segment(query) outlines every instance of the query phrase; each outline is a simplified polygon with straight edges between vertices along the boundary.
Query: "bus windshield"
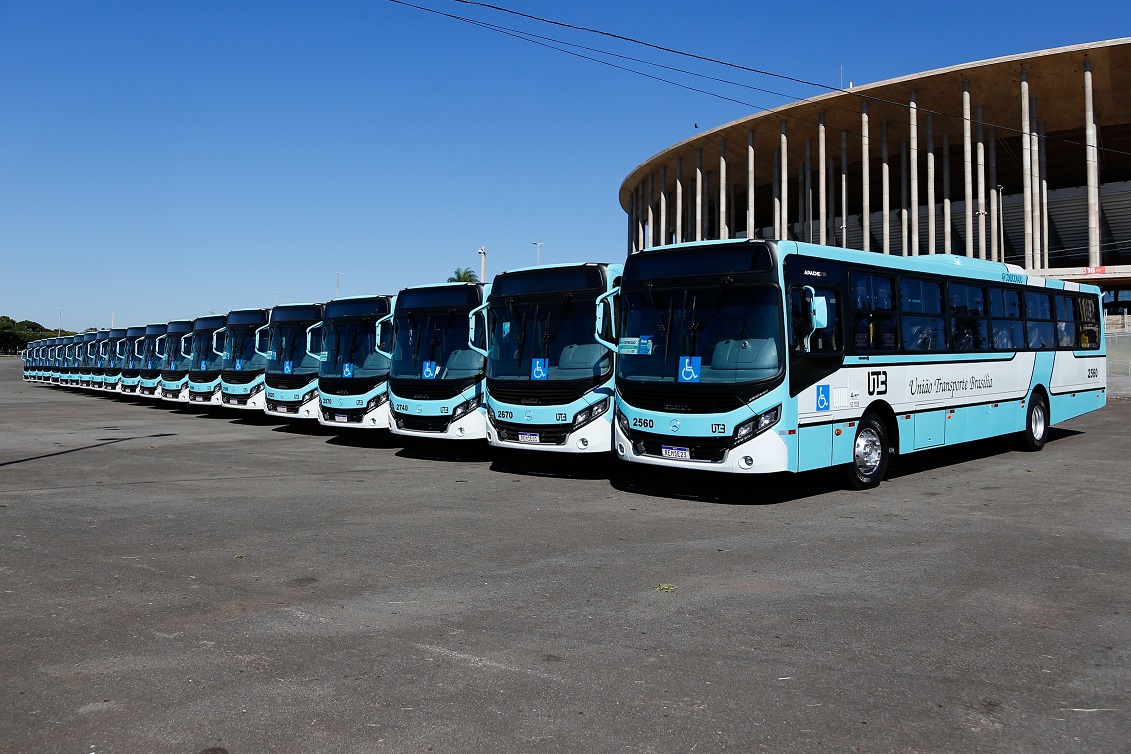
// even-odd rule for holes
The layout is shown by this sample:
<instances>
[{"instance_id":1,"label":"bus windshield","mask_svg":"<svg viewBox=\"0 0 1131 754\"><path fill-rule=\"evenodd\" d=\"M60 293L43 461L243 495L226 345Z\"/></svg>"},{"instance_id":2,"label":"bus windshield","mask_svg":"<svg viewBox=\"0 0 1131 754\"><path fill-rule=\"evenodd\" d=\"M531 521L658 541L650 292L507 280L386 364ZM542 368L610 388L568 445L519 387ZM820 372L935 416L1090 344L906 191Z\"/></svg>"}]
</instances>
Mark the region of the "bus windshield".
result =
<instances>
[{"instance_id":1,"label":"bus windshield","mask_svg":"<svg viewBox=\"0 0 1131 754\"><path fill-rule=\"evenodd\" d=\"M189 368L198 371L215 371L221 369L222 357L214 352L212 346L213 330L197 330L192 333L191 346L191 361ZM220 340L228 334L224 333L218 340L220 344L224 341Z\"/></svg>"},{"instance_id":2,"label":"bus windshield","mask_svg":"<svg viewBox=\"0 0 1131 754\"><path fill-rule=\"evenodd\" d=\"M665 382L732 383L752 382L773 378L781 372L783 314L778 287L764 283L739 283L727 275L708 284L686 285L684 281L669 280L635 283L621 290L622 325L618 348L618 378Z\"/></svg>"},{"instance_id":3,"label":"bus windshield","mask_svg":"<svg viewBox=\"0 0 1131 754\"><path fill-rule=\"evenodd\" d=\"M269 331L268 356L266 364L266 372L274 374L313 374L318 372L320 363L317 358L307 353L306 346L306 335L307 327L315 322L274 324Z\"/></svg>"},{"instance_id":4,"label":"bus windshield","mask_svg":"<svg viewBox=\"0 0 1131 754\"><path fill-rule=\"evenodd\" d=\"M595 296L582 293L566 292L534 297L492 299L488 325L491 335L487 372L488 378L511 380L575 380L608 374L612 367L612 354L595 340Z\"/></svg>"},{"instance_id":5,"label":"bus windshield","mask_svg":"<svg viewBox=\"0 0 1131 754\"><path fill-rule=\"evenodd\" d=\"M229 326L225 334L227 340L223 368L238 371L245 371L262 370L265 365L265 358L255 350L255 332L258 326Z\"/></svg>"},{"instance_id":6,"label":"bus windshield","mask_svg":"<svg viewBox=\"0 0 1131 754\"><path fill-rule=\"evenodd\" d=\"M389 358L377 352L376 327L377 315L327 321L323 328L323 343L327 358L321 364L319 376L329 378L369 378L386 376L389 370Z\"/></svg>"},{"instance_id":7,"label":"bus windshield","mask_svg":"<svg viewBox=\"0 0 1131 754\"><path fill-rule=\"evenodd\" d=\"M483 372L486 359L468 347L469 330L468 321L470 306L454 306L444 309L419 309L405 312L394 319L394 349L390 375L395 378L448 379L464 379L476 377Z\"/></svg>"}]
</instances>

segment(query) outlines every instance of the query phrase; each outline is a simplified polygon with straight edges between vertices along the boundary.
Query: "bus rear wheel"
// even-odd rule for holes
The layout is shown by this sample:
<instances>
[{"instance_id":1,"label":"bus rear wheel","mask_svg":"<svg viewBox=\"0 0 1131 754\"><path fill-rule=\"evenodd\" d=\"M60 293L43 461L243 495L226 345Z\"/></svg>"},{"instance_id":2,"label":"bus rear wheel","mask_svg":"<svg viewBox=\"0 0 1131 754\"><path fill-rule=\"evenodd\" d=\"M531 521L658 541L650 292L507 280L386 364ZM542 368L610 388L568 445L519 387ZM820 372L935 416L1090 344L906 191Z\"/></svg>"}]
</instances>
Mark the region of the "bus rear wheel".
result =
<instances>
[{"instance_id":1,"label":"bus rear wheel","mask_svg":"<svg viewBox=\"0 0 1131 754\"><path fill-rule=\"evenodd\" d=\"M882 420L875 414L869 413L862 418L858 425L853 448L853 459L849 464L849 479L855 489L864 490L877 487L885 476L890 457L887 428Z\"/></svg>"},{"instance_id":2,"label":"bus rear wheel","mask_svg":"<svg viewBox=\"0 0 1131 754\"><path fill-rule=\"evenodd\" d=\"M1023 448L1032 452L1037 452L1043 449L1048 436L1049 422L1049 415L1048 404L1045 398L1039 394L1034 394L1029 403L1026 418L1026 426L1021 435Z\"/></svg>"}]
</instances>

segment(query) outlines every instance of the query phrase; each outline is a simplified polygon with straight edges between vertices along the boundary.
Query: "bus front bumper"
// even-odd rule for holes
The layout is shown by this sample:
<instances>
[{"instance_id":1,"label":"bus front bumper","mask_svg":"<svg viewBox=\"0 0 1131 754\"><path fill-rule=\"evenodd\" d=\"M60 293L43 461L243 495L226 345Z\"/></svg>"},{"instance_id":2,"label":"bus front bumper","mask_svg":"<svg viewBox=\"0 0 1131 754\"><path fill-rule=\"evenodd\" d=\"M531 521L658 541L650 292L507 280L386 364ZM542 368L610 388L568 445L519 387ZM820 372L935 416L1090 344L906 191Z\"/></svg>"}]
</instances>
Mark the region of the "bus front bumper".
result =
<instances>
[{"instance_id":1,"label":"bus front bumper","mask_svg":"<svg viewBox=\"0 0 1131 754\"><path fill-rule=\"evenodd\" d=\"M681 450L695 451L697 440L708 441L712 438L681 437L675 436L665 437L662 444L655 442L645 442L638 436L635 442L627 436L620 425L614 421L614 450L620 459L631 462L674 468L747 474L774 473L790 470L789 457L789 447L774 427L734 447L722 450L720 460L702 460L664 456L664 446L671 448L671 456L678 455ZM650 435L649 439L662 437L658 435Z\"/></svg>"}]
</instances>

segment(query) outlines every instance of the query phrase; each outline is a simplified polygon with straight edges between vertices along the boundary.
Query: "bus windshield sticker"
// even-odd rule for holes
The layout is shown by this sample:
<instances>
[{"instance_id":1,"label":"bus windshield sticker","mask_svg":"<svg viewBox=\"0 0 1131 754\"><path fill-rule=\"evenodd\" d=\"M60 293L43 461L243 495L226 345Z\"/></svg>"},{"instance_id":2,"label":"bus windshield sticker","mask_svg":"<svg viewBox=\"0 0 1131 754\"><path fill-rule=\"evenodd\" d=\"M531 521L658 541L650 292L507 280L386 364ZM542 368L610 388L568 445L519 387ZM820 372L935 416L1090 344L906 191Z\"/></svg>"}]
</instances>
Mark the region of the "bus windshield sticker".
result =
<instances>
[{"instance_id":1,"label":"bus windshield sticker","mask_svg":"<svg viewBox=\"0 0 1131 754\"><path fill-rule=\"evenodd\" d=\"M235 362L235 370L238 371L242 371L243 361L242 359L236 359Z\"/></svg>"},{"instance_id":2,"label":"bus windshield sticker","mask_svg":"<svg viewBox=\"0 0 1131 754\"><path fill-rule=\"evenodd\" d=\"M437 362L433 361L424 361L422 368L422 379L435 379L437 376Z\"/></svg>"},{"instance_id":3,"label":"bus windshield sticker","mask_svg":"<svg viewBox=\"0 0 1131 754\"><path fill-rule=\"evenodd\" d=\"M343 363L342 378L352 378L354 368L352 363Z\"/></svg>"},{"instance_id":4,"label":"bus windshield sticker","mask_svg":"<svg viewBox=\"0 0 1131 754\"><path fill-rule=\"evenodd\" d=\"M622 354L631 355L651 355L653 352L654 336L650 335L644 335L637 338L620 338L618 342L618 352Z\"/></svg>"},{"instance_id":5,"label":"bus windshield sticker","mask_svg":"<svg viewBox=\"0 0 1131 754\"><path fill-rule=\"evenodd\" d=\"M697 383L700 381L701 367L701 356L680 356L679 363L678 382L693 382Z\"/></svg>"},{"instance_id":6,"label":"bus windshield sticker","mask_svg":"<svg viewBox=\"0 0 1131 754\"><path fill-rule=\"evenodd\" d=\"M293 373L293 361L284 361L283 368L283 374L289 375Z\"/></svg>"},{"instance_id":7,"label":"bus windshield sticker","mask_svg":"<svg viewBox=\"0 0 1131 754\"><path fill-rule=\"evenodd\" d=\"M816 411L829 411L831 407L830 392L830 385L826 384L817 385L816 400Z\"/></svg>"},{"instance_id":8,"label":"bus windshield sticker","mask_svg":"<svg viewBox=\"0 0 1131 754\"><path fill-rule=\"evenodd\" d=\"M531 380L546 380L548 377L548 370L549 358L532 358L531 375Z\"/></svg>"}]
</instances>

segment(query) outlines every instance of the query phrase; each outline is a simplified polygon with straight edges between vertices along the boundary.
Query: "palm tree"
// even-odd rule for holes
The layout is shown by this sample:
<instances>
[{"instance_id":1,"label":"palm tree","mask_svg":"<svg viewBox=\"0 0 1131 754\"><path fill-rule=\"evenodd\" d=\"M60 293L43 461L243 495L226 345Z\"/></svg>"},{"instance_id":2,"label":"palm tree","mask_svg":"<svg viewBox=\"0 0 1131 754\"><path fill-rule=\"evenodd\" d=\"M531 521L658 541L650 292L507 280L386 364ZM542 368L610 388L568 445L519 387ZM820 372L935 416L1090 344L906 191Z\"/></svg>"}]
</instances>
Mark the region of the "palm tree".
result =
<instances>
[{"instance_id":1,"label":"palm tree","mask_svg":"<svg viewBox=\"0 0 1131 754\"><path fill-rule=\"evenodd\" d=\"M467 282L474 283L479 282L477 274L470 268L461 268L457 267L454 272L454 275L449 277L447 282Z\"/></svg>"}]
</instances>

